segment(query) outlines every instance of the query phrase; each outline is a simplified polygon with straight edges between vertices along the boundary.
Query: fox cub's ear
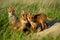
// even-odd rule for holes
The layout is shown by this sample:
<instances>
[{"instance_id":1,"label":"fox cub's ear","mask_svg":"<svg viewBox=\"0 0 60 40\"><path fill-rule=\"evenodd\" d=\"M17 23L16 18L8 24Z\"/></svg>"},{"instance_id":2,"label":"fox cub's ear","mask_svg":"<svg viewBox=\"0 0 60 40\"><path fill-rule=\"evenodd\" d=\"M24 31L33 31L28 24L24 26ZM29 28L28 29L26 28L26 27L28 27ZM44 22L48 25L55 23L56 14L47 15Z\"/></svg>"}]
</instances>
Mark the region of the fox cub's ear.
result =
<instances>
[{"instance_id":1,"label":"fox cub's ear","mask_svg":"<svg viewBox=\"0 0 60 40\"><path fill-rule=\"evenodd\" d=\"M23 10L21 10L21 14L24 14L26 12Z\"/></svg>"},{"instance_id":2,"label":"fox cub's ear","mask_svg":"<svg viewBox=\"0 0 60 40\"><path fill-rule=\"evenodd\" d=\"M9 13L11 11L12 7L9 7L7 9Z\"/></svg>"}]
</instances>

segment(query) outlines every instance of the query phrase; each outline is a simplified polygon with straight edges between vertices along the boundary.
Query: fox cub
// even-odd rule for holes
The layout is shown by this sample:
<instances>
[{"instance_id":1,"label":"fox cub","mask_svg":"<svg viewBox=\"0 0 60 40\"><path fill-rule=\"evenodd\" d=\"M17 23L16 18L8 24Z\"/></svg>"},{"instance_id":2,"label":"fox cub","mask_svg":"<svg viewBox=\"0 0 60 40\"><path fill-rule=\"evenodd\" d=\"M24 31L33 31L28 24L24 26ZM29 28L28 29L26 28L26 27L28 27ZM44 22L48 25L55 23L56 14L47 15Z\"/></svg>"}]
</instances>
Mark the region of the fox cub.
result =
<instances>
[{"instance_id":1,"label":"fox cub","mask_svg":"<svg viewBox=\"0 0 60 40\"><path fill-rule=\"evenodd\" d=\"M16 26L17 21L18 23L18 18L15 14L15 8L11 7L10 7L8 9L8 14L9 24L12 26Z\"/></svg>"},{"instance_id":2,"label":"fox cub","mask_svg":"<svg viewBox=\"0 0 60 40\"><path fill-rule=\"evenodd\" d=\"M41 31L47 28L48 28L48 26L46 22L46 19L50 20L50 21L55 19L56 18L51 18L47 17L44 13L36 14L36 15L29 13L27 16L27 18L31 25L31 30L36 30L36 28L37 28L39 23L41 23L42 27L41 26Z\"/></svg>"},{"instance_id":3,"label":"fox cub","mask_svg":"<svg viewBox=\"0 0 60 40\"><path fill-rule=\"evenodd\" d=\"M23 10L22 9L20 16L20 26L18 27L19 29L17 30L24 30L24 32L26 28L27 30L27 26L29 26L30 25L27 19L27 16L28 12L27 12Z\"/></svg>"}]
</instances>

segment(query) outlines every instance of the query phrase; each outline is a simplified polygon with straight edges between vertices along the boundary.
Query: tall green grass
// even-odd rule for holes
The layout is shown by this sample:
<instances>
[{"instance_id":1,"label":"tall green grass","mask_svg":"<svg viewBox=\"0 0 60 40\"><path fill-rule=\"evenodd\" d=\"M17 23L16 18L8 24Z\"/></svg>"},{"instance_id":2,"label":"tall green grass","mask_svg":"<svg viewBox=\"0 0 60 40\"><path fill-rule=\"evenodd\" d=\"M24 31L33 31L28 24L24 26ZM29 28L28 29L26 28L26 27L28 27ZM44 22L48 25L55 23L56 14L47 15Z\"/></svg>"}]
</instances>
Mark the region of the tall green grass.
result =
<instances>
[{"instance_id":1,"label":"tall green grass","mask_svg":"<svg viewBox=\"0 0 60 40\"><path fill-rule=\"evenodd\" d=\"M27 39L28 40L28 38L25 38L28 36L27 33L20 32L14 31L11 30L9 25L8 14L7 8L11 6L11 7L15 7L17 9L16 12L15 12L19 19L20 17L21 10L29 11L30 12L36 14L41 13L41 12L46 14L47 16L52 17L52 18L57 17L57 20L60 20L60 3L58 2L53 3L53 2L49 4L50 3L45 3L44 0L43 1L41 0L41 3L40 1L32 3L33 4L26 5L22 3L17 3L15 4L13 3L8 6L4 7L0 7L0 40L23 40ZM31 38L31 36L29 40L60 40L60 36L53 37L51 36L52 37L48 36L50 37L47 36L40 39L41 38ZM47 1L46 0L46 2L47 2ZM32 35L33 35L33 34L32 33Z\"/></svg>"}]
</instances>

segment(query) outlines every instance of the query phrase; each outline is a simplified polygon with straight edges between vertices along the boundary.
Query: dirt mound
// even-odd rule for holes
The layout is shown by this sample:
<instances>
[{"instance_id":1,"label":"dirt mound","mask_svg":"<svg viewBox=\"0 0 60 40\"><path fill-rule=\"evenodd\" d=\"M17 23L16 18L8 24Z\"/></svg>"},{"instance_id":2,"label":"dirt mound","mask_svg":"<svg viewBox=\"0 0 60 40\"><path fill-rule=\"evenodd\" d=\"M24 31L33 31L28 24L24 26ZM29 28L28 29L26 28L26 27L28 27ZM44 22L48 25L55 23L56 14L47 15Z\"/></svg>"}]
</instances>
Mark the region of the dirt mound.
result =
<instances>
[{"instance_id":1,"label":"dirt mound","mask_svg":"<svg viewBox=\"0 0 60 40\"><path fill-rule=\"evenodd\" d=\"M41 32L37 33L37 35L44 36L48 34L54 34L58 35L60 32L60 23L55 23L53 26Z\"/></svg>"},{"instance_id":2,"label":"dirt mound","mask_svg":"<svg viewBox=\"0 0 60 40\"><path fill-rule=\"evenodd\" d=\"M28 34L28 39L31 39L29 38L31 35L31 38L39 38L40 36L40 38L45 36L48 35L55 36L53 35L58 36L60 33L60 23L55 23L54 25L47 29L43 31L35 33L32 35L33 34L29 35Z\"/></svg>"}]
</instances>

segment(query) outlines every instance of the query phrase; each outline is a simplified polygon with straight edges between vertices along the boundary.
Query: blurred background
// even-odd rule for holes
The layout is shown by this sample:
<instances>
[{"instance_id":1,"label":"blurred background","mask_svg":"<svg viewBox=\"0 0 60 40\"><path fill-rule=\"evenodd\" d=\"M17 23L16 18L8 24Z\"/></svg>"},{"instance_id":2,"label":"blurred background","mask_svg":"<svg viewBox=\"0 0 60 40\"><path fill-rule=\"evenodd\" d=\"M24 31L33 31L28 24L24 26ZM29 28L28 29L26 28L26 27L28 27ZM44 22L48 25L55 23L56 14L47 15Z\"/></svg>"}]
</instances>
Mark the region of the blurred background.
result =
<instances>
[{"instance_id":1,"label":"blurred background","mask_svg":"<svg viewBox=\"0 0 60 40\"><path fill-rule=\"evenodd\" d=\"M18 17L19 19L21 11L22 10L28 11L35 14L44 13L49 17L54 18L56 17L58 21L59 19L60 21L60 0L0 0L0 40L24 40L27 35L25 34L27 33L24 33L20 32L22 33L18 32L13 32L7 27L11 27L9 26L8 13L7 8L10 7L15 7L17 9L15 13ZM53 39L55 40L55 38L57 38L59 40L57 37L54 37ZM45 38L48 40L50 38ZM50 37L51 39L52 40L52 38L53 37ZM59 35L58 37L60 37ZM32 33L32 35L33 35L33 34ZM30 36L30 38L31 38L31 37ZM43 40L44 40L44 39L43 38Z\"/></svg>"}]
</instances>

